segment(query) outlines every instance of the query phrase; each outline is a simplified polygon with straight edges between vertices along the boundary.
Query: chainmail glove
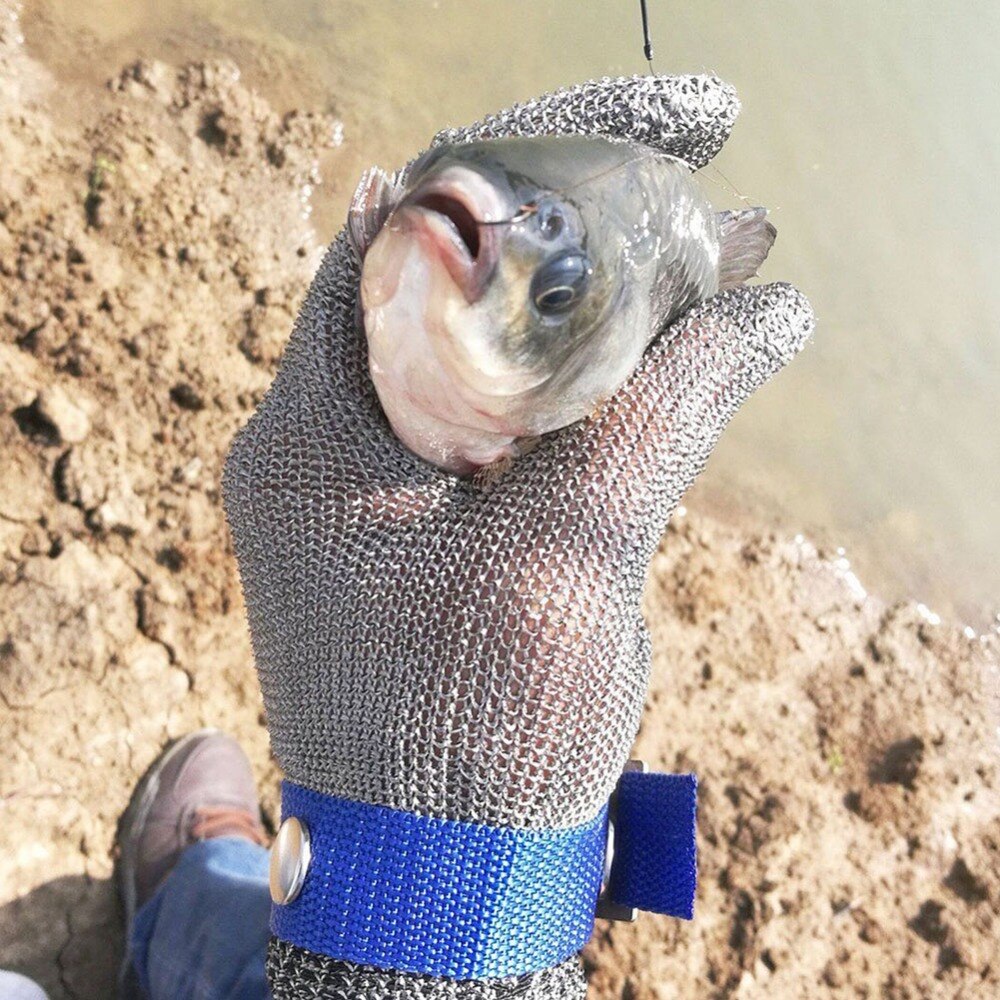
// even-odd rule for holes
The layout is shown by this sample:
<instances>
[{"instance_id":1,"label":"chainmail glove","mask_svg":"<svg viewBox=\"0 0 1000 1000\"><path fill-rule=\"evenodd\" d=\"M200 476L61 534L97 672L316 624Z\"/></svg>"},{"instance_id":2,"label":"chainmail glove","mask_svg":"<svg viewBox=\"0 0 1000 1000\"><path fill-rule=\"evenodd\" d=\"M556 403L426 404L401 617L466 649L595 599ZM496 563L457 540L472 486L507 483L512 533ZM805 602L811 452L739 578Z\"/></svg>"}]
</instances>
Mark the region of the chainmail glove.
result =
<instances>
[{"instance_id":1,"label":"chainmail glove","mask_svg":"<svg viewBox=\"0 0 1000 1000\"><path fill-rule=\"evenodd\" d=\"M330 248L309 292L274 384L231 448L223 490L238 559L274 753L291 781L324 794L428 816L532 830L572 827L594 818L615 787L637 731L650 667L650 644L639 607L647 566L667 521L738 406L803 347L814 322L802 294L783 284L733 289L691 310L654 343L629 381L593 418L547 436L500 477L486 484L445 473L414 456L392 435L368 375L365 337L355 321L360 269L342 233ZM434 141L564 132L596 133L634 138L702 167L725 142L740 107L732 88L711 77L635 78L590 83L519 106ZM577 1000L586 990L578 958L522 978L454 980L351 964L273 940L267 969L276 1000L287 998L535 998Z\"/></svg>"}]
</instances>

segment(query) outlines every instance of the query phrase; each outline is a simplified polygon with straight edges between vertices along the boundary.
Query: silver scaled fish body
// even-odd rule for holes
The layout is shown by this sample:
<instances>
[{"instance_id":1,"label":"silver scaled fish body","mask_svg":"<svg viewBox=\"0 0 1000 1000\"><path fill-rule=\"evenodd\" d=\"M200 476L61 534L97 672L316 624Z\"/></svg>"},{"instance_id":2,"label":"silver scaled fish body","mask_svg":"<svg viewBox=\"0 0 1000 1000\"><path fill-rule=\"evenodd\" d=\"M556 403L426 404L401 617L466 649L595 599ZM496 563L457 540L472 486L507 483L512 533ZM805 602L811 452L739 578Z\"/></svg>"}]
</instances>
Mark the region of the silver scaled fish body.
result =
<instances>
[{"instance_id":1,"label":"silver scaled fish body","mask_svg":"<svg viewBox=\"0 0 1000 1000\"><path fill-rule=\"evenodd\" d=\"M700 190L689 165L634 143L569 136L503 139L437 147L415 162L399 180L371 170L358 189L349 218L349 231L362 263L361 302L371 376L392 429L411 450L442 468L462 474L521 453L527 442L590 415L629 377L650 342L675 318L694 304L754 275L776 237L763 209L716 213Z\"/></svg>"}]
</instances>

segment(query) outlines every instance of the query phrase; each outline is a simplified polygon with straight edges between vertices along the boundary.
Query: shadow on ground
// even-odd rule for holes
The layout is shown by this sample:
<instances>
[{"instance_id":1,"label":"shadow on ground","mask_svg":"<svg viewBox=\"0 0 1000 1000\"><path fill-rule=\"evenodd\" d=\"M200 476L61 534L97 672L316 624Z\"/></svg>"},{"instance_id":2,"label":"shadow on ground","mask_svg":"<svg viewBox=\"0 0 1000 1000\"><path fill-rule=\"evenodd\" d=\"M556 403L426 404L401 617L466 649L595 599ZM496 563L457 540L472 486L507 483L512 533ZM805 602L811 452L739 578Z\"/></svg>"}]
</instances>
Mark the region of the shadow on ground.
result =
<instances>
[{"instance_id":1,"label":"shadow on ground","mask_svg":"<svg viewBox=\"0 0 1000 1000\"><path fill-rule=\"evenodd\" d=\"M28 975L46 989L51 1000L107 1000L115 996L117 972L122 954L122 920L114 883L107 879L94 879L84 875L55 878L0 908L0 967Z\"/></svg>"}]
</instances>

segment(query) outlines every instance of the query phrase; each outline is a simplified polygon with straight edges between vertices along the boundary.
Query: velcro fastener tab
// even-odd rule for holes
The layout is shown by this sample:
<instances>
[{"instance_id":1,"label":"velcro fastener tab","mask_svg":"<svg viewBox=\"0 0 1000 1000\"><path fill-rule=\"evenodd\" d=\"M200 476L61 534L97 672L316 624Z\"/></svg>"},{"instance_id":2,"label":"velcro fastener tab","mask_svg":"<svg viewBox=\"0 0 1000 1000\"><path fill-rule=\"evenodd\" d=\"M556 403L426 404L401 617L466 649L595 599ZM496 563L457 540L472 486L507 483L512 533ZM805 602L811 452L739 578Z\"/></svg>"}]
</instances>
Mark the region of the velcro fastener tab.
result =
<instances>
[{"instance_id":1,"label":"velcro fastener tab","mask_svg":"<svg viewBox=\"0 0 1000 1000\"><path fill-rule=\"evenodd\" d=\"M692 920L697 877L696 821L697 780L694 774L667 774L633 771L624 773L617 788L614 818L614 852L606 893L611 901L621 906Z\"/></svg>"}]
</instances>

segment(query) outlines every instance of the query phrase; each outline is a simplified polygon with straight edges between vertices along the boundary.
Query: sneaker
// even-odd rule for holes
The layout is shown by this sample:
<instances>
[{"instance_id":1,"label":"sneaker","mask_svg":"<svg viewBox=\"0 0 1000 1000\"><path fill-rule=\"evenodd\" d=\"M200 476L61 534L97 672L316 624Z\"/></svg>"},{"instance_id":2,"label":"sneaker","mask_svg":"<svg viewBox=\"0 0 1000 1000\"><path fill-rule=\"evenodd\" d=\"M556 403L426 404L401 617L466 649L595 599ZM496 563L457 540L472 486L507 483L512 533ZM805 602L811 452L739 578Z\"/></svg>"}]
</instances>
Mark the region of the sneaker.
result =
<instances>
[{"instance_id":1,"label":"sneaker","mask_svg":"<svg viewBox=\"0 0 1000 1000\"><path fill-rule=\"evenodd\" d=\"M261 822L257 792L249 760L235 739L213 728L188 734L167 746L140 781L119 824L117 840L117 879L125 910L126 945L130 939L135 912L149 900L177 862L184 849L198 841L225 836L239 836L266 847L267 837Z\"/></svg>"}]
</instances>

